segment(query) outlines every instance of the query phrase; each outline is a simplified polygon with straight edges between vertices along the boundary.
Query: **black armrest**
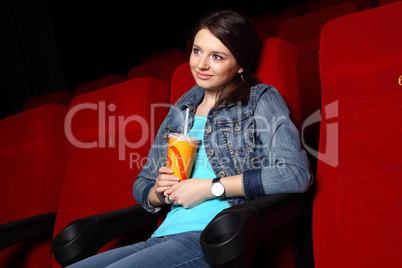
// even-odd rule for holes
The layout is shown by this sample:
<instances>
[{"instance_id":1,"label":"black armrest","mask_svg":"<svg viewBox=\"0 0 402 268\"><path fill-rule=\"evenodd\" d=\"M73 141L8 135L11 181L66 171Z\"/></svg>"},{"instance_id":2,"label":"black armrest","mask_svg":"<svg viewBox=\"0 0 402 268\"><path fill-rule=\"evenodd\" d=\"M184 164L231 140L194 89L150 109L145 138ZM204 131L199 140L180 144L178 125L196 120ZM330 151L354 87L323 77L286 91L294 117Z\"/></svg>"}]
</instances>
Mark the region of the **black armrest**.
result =
<instances>
[{"instance_id":1,"label":"black armrest","mask_svg":"<svg viewBox=\"0 0 402 268\"><path fill-rule=\"evenodd\" d=\"M0 226L0 251L12 245L25 240L36 237L47 237L52 238L54 226L56 215L56 213L48 213L39 215L8 223L2 224Z\"/></svg>"},{"instance_id":2,"label":"black armrest","mask_svg":"<svg viewBox=\"0 0 402 268\"><path fill-rule=\"evenodd\" d=\"M52 250L56 261L62 266L67 266L97 253L103 245L127 233L135 231L141 231L138 233L142 235L147 231L151 232L155 230L157 226L157 216L148 212L140 206L137 205L132 207L122 209L80 219L71 223L58 234L54 239L52 243Z\"/></svg>"},{"instance_id":3,"label":"black armrest","mask_svg":"<svg viewBox=\"0 0 402 268\"><path fill-rule=\"evenodd\" d=\"M246 267L250 265L257 249L267 234L271 232L281 225L305 213L307 209L305 202L304 194L276 194L255 199L234 207L225 210L220 213L210 222L201 235L200 240L205 259L212 267Z\"/></svg>"}]
</instances>

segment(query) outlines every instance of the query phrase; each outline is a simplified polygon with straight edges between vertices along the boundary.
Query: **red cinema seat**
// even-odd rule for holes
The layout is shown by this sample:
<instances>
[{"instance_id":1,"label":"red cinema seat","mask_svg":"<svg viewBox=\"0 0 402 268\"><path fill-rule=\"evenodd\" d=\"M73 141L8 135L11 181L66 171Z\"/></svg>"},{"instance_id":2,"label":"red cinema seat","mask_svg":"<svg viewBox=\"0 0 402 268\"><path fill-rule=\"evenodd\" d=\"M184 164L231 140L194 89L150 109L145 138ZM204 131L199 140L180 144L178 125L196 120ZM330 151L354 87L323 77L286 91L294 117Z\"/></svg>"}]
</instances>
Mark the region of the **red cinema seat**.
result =
<instances>
[{"instance_id":1,"label":"red cinema seat","mask_svg":"<svg viewBox=\"0 0 402 268\"><path fill-rule=\"evenodd\" d=\"M402 146L402 48L402 2L396 3L348 15L329 22L322 30L320 63L322 82L322 100L323 110L321 126L320 151L317 175L317 185L314 203L313 234L315 262L316 267L400 267L402 263L401 245L402 235L402 160L401 156Z\"/></svg>"},{"instance_id":2,"label":"red cinema seat","mask_svg":"<svg viewBox=\"0 0 402 268\"><path fill-rule=\"evenodd\" d=\"M170 103L173 104L183 95L188 91L194 86L196 85L196 83L192 74L191 71L190 67L189 62L187 62L182 64L176 68L173 74L171 86L170 91Z\"/></svg>"},{"instance_id":3,"label":"red cinema seat","mask_svg":"<svg viewBox=\"0 0 402 268\"><path fill-rule=\"evenodd\" d=\"M132 190L134 180L144 164L154 137L162 121L167 114L168 88L165 82L152 78L140 78L131 80L75 97L72 102L66 118L66 131L70 144L70 153L66 177L58 211L54 234L59 234L69 224L78 219L120 209L135 207L136 203L133 197ZM70 264L76 261L74 252L62 253L57 260L62 263L69 257ZM123 240L121 239L105 246L102 251L121 245ZM116 225L109 229L119 232L120 227ZM90 243L90 238L85 237L82 242L86 244ZM65 247L63 239L56 246ZM53 260L53 267L60 266ZM77 256L82 259L90 255ZM93 254L100 249L96 248ZM94 232L96 227L91 228Z\"/></svg>"},{"instance_id":4,"label":"red cinema seat","mask_svg":"<svg viewBox=\"0 0 402 268\"><path fill-rule=\"evenodd\" d=\"M102 78L86 83L80 85L75 88L74 93L75 96L78 95L88 92L90 92L99 89L117 84L126 81L126 77L117 74L113 74Z\"/></svg>"},{"instance_id":5,"label":"red cinema seat","mask_svg":"<svg viewBox=\"0 0 402 268\"><path fill-rule=\"evenodd\" d=\"M263 41L262 48L256 73L260 83L273 86L278 89L278 90L286 102L290 111L291 118L298 129L300 130L301 126L300 103L299 83L298 76L298 54L296 48L291 44L279 38L268 38Z\"/></svg>"},{"instance_id":6,"label":"red cinema seat","mask_svg":"<svg viewBox=\"0 0 402 268\"><path fill-rule=\"evenodd\" d=\"M156 54L152 55L142 59L141 64L147 63L155 60L163 58L168 56L175 55L182 55L180 56L186 55L186 53L183 49L177 48L171 48L166 50L165 50Z\"/></svg>"},{"instance_id":7,"label":"red cinema seat","mask_svg":"<svg viewBox=\"0 0 402 268\"><path fill-rule=\"evenodd\" d=\"M301 125L300 114L300 106L298 80L297 52L294 46L285 41L278 38L269 38L263 41L262 47L256 74L258 76L260 83L271 85L277 88L287 103L291 112L292 118L299 130ZM190 69L189 63L187 62L177 67L173 75L170 93L170 103L175 103L179 98L196 84Z\"/></svg>"},{"instance_id":8,"label":"red cinema seat","mask_svg":"<svg viewBox=\"0 0 402 268\"><path fill-rule=\"evenodd\" d=\"M278 37L278 32L280 24L285 21L292 18L306 14L310 12L310 8L311 2L307 1L308 2L303 2L299 4L292 5L288 7L280 9L276 11L262 14L252 18L253 21L258 31L260 39L263 40L270 37Z\"/></svg>"},{"instance_id":9,"label":"red cinema seat","mask_svg":"<svg viewBox=\"0 0 402 268\"><path fill-rule=\"evenodd\" d=\"M310 11L313 12L322 9L337 5L343 2L350 2L352 1L344 0L318 0L311 4ZM356 2L358 3L361 10L363 10L370 9L372 6L372 2L374 1L368 0L355 0L352 2Z\"/></svg>"},{"instance_id":10,"label":"red cinema seat","mask_svg":"<svg viewBox=\"0 0 402 268\"><path fill-rule=\"evenodd\" d=\"M171 84L173 73L176 67L188 60L188 57L184 51L182 52L184 53L171 55L150 61L131 68L127 76L127 79L130 79L142 77L151 77L159 79L166 82L170 86Z\"/></svg>"},{"instance_id":11,"label":"red cinema seat","mask_svg":"<svg viewBox=\"0 0 402 268\"><path fill-rule=\"evenodd\" d=\"M379 0L379 6L387 5L393 3L401 1L402 0Z\"/></svg>"},{"instance_id":12,"label":"red cinema seat","mask_svg":"<svg viewBox=\"0 0 402 268\"><path fill-rule=\"evenodd\" d=\"M325 23L337 17L358 11L360 6L355 2L348 2L317 11L306 15L291 19L282 23L279 29L278 36L294 45L298 49L299 63L298 69L299 73L301 112L301 119L303 124L307 124L303 128L302 134L306 143L316 151L318 150L319 130L319 124L309 126L312 120L304 121L321 108L321 88L319 68L319 59L320 47L319 42L321 29Z\"/></svg>"},{"instance_id":13,"label":"red cinema seat","mask_svg":"<svg viewBox=\"0 0 402 268\"><path fill-rule=\"evenodd\" d=\"M25 102L23 109L23 111L24 111L38 107L46 104L55 103L61 104L67 107L68 107L73 97L73 94L67 91L59 90L37 97L33 98Z\"/></svg>"},{"instance_id":14,"label":"red cinema seat","mask_svg":"<svg viewBox=\"0 0 402 268\"><path fill-rule=\"evenodd\" d=\"M281 23L289 19L296 17L300 15L296 10L288 10L290 11L279 14L272 14L266 13L253 18L254 25L255 25L258 31L259 37L262 41L263 40L269 37L277 37L278 33L278 30Z\"/></svg>"},{"instance_id":15,"label":"red cinema seat","mask_svg":"<svg viewBox=\"0 0 402 268\"><path fill-rule=\"evenodd\" d=\"M64 132L64 119L68 108L59 104L47 104L0 120L0 242L2 250L9 241L17 242L12 236L8 236L3 231L6 224L36 216L56 212L62 190L68 156L68 144ZM0 252L0 267L50 267L50 246L53 228L50 223L48 237L41 237L25 240L24 236L20 237L21 242L8 247ZM27 233L27 238L37 235L40 230L33 227L31 234ZM20 229L13 229L15 234L19 234Z\"/></svg>"}]
</instances>

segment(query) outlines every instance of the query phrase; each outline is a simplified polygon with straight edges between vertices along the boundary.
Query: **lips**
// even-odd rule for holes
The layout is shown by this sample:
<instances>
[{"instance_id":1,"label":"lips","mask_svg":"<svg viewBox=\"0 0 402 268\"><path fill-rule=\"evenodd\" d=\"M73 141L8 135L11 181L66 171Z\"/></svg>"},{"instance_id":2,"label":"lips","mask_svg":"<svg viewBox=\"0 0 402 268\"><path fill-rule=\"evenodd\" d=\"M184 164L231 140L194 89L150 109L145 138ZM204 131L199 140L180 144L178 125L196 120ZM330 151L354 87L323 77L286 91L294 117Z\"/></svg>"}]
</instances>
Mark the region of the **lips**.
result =
<instances>
[{"instance_id":1,"label":"lips","mask_svg":"<svg viewBox=\"0 0 402 268\"><path fill-rule=\"evenodd\" d=\"M202 80L206 80L210 79L213 75L206 74L198 72L197 73L197 77Z\"/></svg>"}]
</instances>

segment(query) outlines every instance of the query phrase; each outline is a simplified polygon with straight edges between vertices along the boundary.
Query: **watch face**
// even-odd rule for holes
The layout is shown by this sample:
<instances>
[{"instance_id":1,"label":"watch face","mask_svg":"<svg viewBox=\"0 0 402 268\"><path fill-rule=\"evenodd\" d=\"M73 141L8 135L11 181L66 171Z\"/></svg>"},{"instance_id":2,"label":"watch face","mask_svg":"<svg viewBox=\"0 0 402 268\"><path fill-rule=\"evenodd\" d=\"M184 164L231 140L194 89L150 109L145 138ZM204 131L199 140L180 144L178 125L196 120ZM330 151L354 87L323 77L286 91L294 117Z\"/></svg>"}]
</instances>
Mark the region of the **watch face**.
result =
<instances>
[{"instance_id":1,"label":"watch face","mask_svg":"<svg viewBox=\"0 0 402 268\"><path fill-rule=\"evenodd\" d=\"M222 184L219 182L215 183L213 183L211 187L211 191L214 196L219 197L223 195L224 193L224 188L223 184Z\"/></svg>"}]
</instances>

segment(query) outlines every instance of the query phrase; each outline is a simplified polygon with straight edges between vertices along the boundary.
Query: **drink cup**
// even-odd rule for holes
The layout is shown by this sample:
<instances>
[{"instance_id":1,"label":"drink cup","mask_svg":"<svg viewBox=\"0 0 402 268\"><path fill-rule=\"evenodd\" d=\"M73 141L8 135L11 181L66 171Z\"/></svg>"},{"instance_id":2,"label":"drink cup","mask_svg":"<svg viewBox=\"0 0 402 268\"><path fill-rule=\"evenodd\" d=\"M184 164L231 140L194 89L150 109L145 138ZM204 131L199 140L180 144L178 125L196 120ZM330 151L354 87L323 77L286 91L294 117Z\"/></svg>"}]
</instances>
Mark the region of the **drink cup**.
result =
<instances>
[{"instance_id":1,"label":"drink cup","mask_svg":"<svg viewBox=\"0 0 402 268\"><path fill-rule=\"evenodd\" d=\"M196 152L201 140L195 137L181 134L171 133L169 136L169 140L167 156L167 161L166 166L173 170L173 175L179 177L180 181L186 179L190 176L195 157Z\"/></svg>"}]
</instances>

